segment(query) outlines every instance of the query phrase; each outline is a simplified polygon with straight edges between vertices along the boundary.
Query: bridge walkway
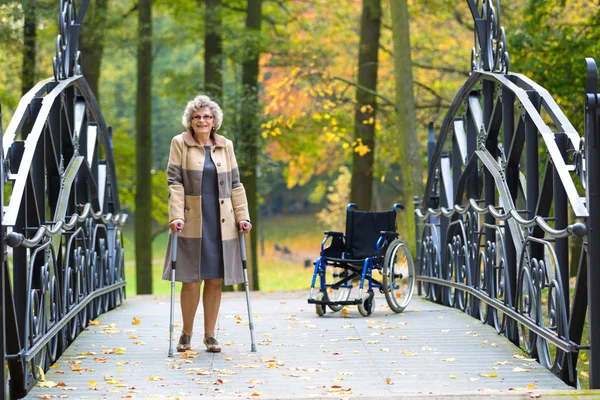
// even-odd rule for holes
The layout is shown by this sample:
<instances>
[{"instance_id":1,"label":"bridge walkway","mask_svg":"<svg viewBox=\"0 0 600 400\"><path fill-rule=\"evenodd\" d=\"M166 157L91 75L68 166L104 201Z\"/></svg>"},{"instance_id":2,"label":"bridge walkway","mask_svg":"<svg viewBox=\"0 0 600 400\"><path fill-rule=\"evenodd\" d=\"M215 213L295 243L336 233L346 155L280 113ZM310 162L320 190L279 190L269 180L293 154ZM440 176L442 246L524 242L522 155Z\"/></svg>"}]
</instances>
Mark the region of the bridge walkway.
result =
<instances>
[{"instance_id":1,"label":"bridge walkway","mask_svg":"<svg viewBox=\"0 0 600 400\"><path fill-rule=\"evenodd\" d=\"M219 354L208 354L193 337L196 352L168 359L169 296L132 296L120 307L103 315L80 336L45 376L46 383L38 384L26 398L116 399L121 398L177 398L181 399L210 398L412 398L416 397L459 398L503 397L516 398L568 396L575 391L538 364L521 355L520 351L493 329L457 310L437 305L417 296L404 314L395 314L389 310L382 295L376 297L376 310L371 317L361 317L356 307L348 307L348 313L329 313L320 318L306 302L307 292L252 293L252 298L257 352L251 352L245 298L243 293L224 293L217 335L224 350ZM199 313L196 323L198 336L202 333L202 317ZM176 332L180 329L179 304L176 304Z\"/></svg>"}]
</instances>

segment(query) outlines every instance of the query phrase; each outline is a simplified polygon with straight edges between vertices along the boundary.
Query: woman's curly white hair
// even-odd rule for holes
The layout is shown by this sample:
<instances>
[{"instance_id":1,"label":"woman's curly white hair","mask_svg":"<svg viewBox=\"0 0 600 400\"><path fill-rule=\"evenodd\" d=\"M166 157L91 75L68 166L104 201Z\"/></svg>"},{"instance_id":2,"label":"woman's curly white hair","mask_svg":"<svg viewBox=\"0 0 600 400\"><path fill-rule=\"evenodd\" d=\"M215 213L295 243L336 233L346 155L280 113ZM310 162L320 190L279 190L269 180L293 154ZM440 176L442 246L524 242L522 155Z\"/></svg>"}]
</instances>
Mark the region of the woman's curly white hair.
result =
<instances>
[{"instance_id":1,"label":"woman's curly white hair","mask_svg":"<svg viewBox=\"0 0 600 400\"><path fill-rule=\"evenodd\" d=\"M193 134L193 130L191 126L191 119L194 113L202 109L206 108L210 109L213 116L213 125L216 132L221 126L223 118L223 112L219 105L215 102L205 95L199 95L192 100L188 102L182 117L182 123L189 132Z\"/></svg>"}]
</instances>

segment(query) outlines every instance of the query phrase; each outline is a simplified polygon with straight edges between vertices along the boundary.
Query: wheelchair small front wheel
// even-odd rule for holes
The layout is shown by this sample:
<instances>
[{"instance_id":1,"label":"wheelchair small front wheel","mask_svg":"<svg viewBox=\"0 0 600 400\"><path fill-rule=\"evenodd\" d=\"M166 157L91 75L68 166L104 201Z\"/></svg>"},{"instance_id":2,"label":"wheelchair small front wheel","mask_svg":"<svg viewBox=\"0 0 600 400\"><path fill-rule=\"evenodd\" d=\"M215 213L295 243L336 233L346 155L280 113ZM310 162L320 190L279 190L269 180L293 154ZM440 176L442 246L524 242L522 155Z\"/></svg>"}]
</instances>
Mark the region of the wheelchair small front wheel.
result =
<instances>
[{"instance_id":1,"label":"wheelchair small front wheel","mask_svg":"<svg viewBox=\"0 0 600 400\"><path fill-rule=\"evenodd\" d=\"M315 304L316 314L319 316L324 316L326 312L326 308L324 304ZM322 301L326 299L325 293L321 292L320 292L315 296L315 300L320 301Z\"/></svg>"},{"instance_id":2,"label":"wheelchair small front wheel","mask_svg":"<svg viewBox=\"0 0 600 400\"><path fill-rule=\"evenodd\" d=\"M383 272L383 289L386 300L389 306L394 312L399 313L403 311L409 304L414 291L415 277L415 267L411 253L405 243L396 238L389 246L384 257Z\"/></svg>"},{"instance_id":3,"label":"wheelchair small front wheel","mask_svg":"<svg viewBox=\"0 0 600 400\"><path fill-rule=\"evenodd\" d=\"M364 317L370 316L374 311L375 309L375 304L374 293L372 292L367 292L369 293L365 293L362 297L362 301L358 306L358 310L360 314Z\"/></svg>"}]
</instances>

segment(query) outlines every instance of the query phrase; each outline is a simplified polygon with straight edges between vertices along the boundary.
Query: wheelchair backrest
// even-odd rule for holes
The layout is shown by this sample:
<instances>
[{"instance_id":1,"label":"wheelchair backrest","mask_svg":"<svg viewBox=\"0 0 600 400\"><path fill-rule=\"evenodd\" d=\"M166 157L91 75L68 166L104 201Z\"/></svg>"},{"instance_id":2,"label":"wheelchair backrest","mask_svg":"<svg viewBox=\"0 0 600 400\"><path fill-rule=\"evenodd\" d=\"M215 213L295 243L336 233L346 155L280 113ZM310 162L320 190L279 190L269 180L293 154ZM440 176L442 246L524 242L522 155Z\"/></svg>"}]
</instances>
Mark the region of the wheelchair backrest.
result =
<instances>
[{"instance_id":1,"label":"wheelchair backrest","mask_svg":"<svg viewBox=\"0 0 600 400\"><path fill-rule=\"evenodd\" d=\"M360 259L374 256L376 251L376 244L381 235L380 231L389 231L396 232L396 211L371 212L352 210L347 210L346 221L346 250L351 259Z\"/></svg>"}]
</instances>

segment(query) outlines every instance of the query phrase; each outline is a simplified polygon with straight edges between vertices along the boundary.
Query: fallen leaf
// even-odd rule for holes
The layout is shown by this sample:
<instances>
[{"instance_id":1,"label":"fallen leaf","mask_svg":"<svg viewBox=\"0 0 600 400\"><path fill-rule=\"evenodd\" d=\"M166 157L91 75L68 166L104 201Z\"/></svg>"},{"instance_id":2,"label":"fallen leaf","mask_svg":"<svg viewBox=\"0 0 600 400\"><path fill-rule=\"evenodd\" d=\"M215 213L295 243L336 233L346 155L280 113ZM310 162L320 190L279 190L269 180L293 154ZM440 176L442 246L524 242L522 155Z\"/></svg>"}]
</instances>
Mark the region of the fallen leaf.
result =
<instances>
[{"instance_id":1,"label":"fallen leaf","mask_svg":"<svg viewBox=\"0 0 600 400\"><path fill-rule=\"evenodd\" d=\"M101 321L95 320L90 320L89 323L89 325L97 326L101 324Z\"/></svg>"},{"instance_id":2,"label":"fallen leaf","mask_svg":"<svg viewBox=\"0 0 600 400\"><path fill-rule=\"evenodd\" d=\"M141 323L141 322L138 316L135 316L134 315L133 320L131 324L134 325L140 325Z\"/></svg>"},{"instance_id":3,"label":"fallen leaf","mask_svg":"<svg viewBox=\"0 0 600 400\"><path fill-rule=\"evenodd\" d=\"M391 385L393 385L393 383L391 379L391 377L390 379L389 377L385 379L386 383L386 384Z\"/></svg>"},{"instance_id":4,"label":"fallen leaf","mask_svg":"<svg viewBox=\"0 0 600 400\"><path fill-rule=\"evenodd\" d=\"M498 376L498 374L496 373L481 373L480 376L487 378L493 378Z\"/></svg>"},{"instance_id":5,"label":"fallen leaf","mask_svg":"<svg viewBox=\"0 0 600 400\"><path fill-rule=\"evenodd\" d=\"M533 370L530 368L526 368L516 367L511 371L516 372L529 372Z\"/></svg>"}]
</instances>

